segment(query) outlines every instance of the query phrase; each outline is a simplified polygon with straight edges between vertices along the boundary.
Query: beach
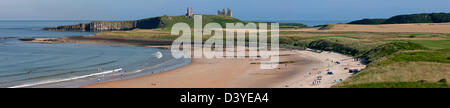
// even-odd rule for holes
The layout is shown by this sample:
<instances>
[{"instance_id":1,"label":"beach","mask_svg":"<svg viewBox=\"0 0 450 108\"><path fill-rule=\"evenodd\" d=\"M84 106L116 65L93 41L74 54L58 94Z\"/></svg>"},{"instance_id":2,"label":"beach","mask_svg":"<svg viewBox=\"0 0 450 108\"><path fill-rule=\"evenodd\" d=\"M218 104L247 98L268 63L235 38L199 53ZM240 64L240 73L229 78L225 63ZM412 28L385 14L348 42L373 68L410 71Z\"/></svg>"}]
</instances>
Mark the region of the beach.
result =
<instances>
[{"instance_id":1,"label":"beach","mask_svg":"<svg viewBox=\"0 0 450 108\"><path fill-rule=\"evenodd\" d=\"M350 68L361 69L366 67L359 62L361 61L356 61L351 57L336 53L330 52L321 52L321 53L303 50L282 50L280 53L280 62L288 61L293 63L281 64L278 69L264 70L259 68L259 64L254 64L262 60L260 59L249 59L251 58L236 59L219 58L211 59L202 58L196 59L197 58L192 59L192 64L176 69L165 72L116 81L108 82L104 82L83 86L80 88L328 88L335 84L352 76L353 75L343 68ZM327 75L328 70L334 73L332 75ZM340 64L336 64L336 60L340 62ZM320 76L320 80L316 79ZM316 84L312 85L314 81Z\"/></svg>"}]
</instances>

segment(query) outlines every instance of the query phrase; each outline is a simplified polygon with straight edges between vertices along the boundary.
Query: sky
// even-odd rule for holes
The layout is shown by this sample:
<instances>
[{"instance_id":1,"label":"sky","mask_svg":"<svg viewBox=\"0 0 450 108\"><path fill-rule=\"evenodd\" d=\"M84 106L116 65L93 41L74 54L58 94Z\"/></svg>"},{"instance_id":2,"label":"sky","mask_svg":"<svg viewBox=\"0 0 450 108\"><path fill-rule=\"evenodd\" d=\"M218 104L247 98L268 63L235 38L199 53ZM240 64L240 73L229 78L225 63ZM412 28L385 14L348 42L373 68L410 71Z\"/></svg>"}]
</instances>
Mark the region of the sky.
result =
<instances>
[{"instance_id":1,"label":"sky","mask_svg":"<svg viewBox=\"0 0 450 108\"><path fill-rule=\"evenodd\" d=\"M186 8L191 6L194 10L194 14L217 14L217 9L227 8L231 8L234 17L244 20L354 20L364 18L387 18L395 15L404 14L420 13L443 12L450 12L450 0L0 0L0 20L132 20L158 16L167 15L182 15L186 13Z\"/></svg>"}]
</instances>

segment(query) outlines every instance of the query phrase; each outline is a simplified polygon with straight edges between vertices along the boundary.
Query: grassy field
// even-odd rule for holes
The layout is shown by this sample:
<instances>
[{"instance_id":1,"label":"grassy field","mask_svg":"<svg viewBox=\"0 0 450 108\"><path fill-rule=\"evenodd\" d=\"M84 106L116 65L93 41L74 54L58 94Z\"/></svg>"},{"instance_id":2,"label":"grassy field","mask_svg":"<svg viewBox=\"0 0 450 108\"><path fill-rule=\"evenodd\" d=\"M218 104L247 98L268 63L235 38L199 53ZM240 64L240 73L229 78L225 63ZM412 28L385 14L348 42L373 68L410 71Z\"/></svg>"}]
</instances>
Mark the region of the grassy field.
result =
<instances>
[{"instance_id":1,"label":"grassy field","mask_svg":"<svg viewBox=\"0 0 450 108\"><path fill-rule=\"evenodd\" d=\"M338 88L448 88L450 76L450 39L448 34L440 33L397 33L361 32L288 32L286 33L281 33L282 38L280 41L283 46L295 48L311 48L338 52L352 56L368 59L368 67L349 79L334 86Z\"/></svg>"},{"instance_id":2,"label":"grassy field","mask_svg":"<svg viewBox=\"0 0 450 108\"><path fill-rule=\"evenodd\" d=\"M131 39L142 40L152 40L161 41L174 40L179 37L177 36L173 36L168 32L167 32L160 30L152 30L134 29L136 30L128 31L121 31L105 32L99 33L94 36L95 37L115 38Z\"/></svg>"},{"instance_id":3,"label":"grassy field","mask_svg":"<svg viewBox=\"0 0 450 108\"><path fill-rule=\"evenodd\" d=\"M280 31L280 46L286 48L294 48L298 49L311 48L315 49L339 52L348 55L361 58L366 58L368 61L368 67L352 77L333 86L339 88L449 88L450 78L450 34L442 33L421 33L399 32L364 32L360 31L356 32L330 31L325 32L321 31ZM138 29L131 31L121 31L100 33L93 37L108 37L144 40L174 40L179 36L171 36L168 30L161 29L143 30ZM203 36L205 41L210 36Z\"/></svg>"}]
</instances>

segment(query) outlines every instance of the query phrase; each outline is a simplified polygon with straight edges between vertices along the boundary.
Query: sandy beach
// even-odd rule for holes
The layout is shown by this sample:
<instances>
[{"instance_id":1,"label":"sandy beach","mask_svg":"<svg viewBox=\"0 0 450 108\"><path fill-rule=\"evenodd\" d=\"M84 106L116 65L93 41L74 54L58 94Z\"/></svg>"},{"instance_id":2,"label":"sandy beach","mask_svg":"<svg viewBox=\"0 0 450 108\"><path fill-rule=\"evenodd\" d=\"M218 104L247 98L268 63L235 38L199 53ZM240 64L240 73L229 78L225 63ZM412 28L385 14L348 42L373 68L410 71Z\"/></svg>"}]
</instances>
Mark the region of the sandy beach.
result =
<instances>
[{"instance_id":1,"label":"sandy beach","mask_svg":"<svg viewBox=\"0 0 450 108\"><path fill-rule=\"evenodd\" d=\"M336 81L348 79L347 78L353 75L343 68L354 68L361 69L365 67L364 65L350 57L338 53L326 52L319 53L310 51L300 50L289 50L280 52L280 62L287 61L293 61L292 63L280 65L279 69L265 70L259 68L259 64L253 64L262 60L258 59L252 59L248 58L240 59L228 59L224 58L216 59L193 59L190 65L166 72L117 81L99 83L83 86L80 88L327 88L337 83ZM333 75L327 75L328 70L334 73ZM335 64L336 60L340 62L340 64ZM316 80L319 76L321 80ZM313 85L313 82L318 83Z\"/></svg>"}]
</instances>

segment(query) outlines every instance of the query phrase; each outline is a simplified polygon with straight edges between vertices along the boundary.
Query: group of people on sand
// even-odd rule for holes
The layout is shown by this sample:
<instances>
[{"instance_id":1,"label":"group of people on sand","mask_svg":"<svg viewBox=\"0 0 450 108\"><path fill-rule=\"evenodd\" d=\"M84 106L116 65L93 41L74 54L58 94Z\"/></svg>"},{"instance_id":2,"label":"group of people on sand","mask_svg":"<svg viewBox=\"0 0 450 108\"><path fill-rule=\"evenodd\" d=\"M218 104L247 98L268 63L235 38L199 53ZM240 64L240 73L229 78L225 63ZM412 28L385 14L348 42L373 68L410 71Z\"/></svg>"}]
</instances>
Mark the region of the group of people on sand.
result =
<instances>
[{"instance_id":1,"label":"group of people on sand","mask_svg":"<svg viewBox=\"0 0 450 108\"><path fill-rule=\"evenodd\" d=\"M323 77L322 76L318 76L317 78L313 80L312 85L320 85ZM332 60L326 59L327 61L331 61L331 62L336 64L339 65L342 63L339 61ZM335 73L329 70L331 69L327 69L327 73L328 75L332 75ZM344 80L342 79L337 79L339 80L335 80L334 83L341 82ZM330 67L331 67L331 65L327 66Z\"/></svg>"},{"instance_id":2,"label":"group of people on sand","mask_svg":"<svg viewBox=\"0 0 450 108\"><path fill-rule=\"evenodd\" d=\"M323 76L319 76L311 83L314 85L319 85L321 83L322 77Z\"/></svg>"}]
</instances>

